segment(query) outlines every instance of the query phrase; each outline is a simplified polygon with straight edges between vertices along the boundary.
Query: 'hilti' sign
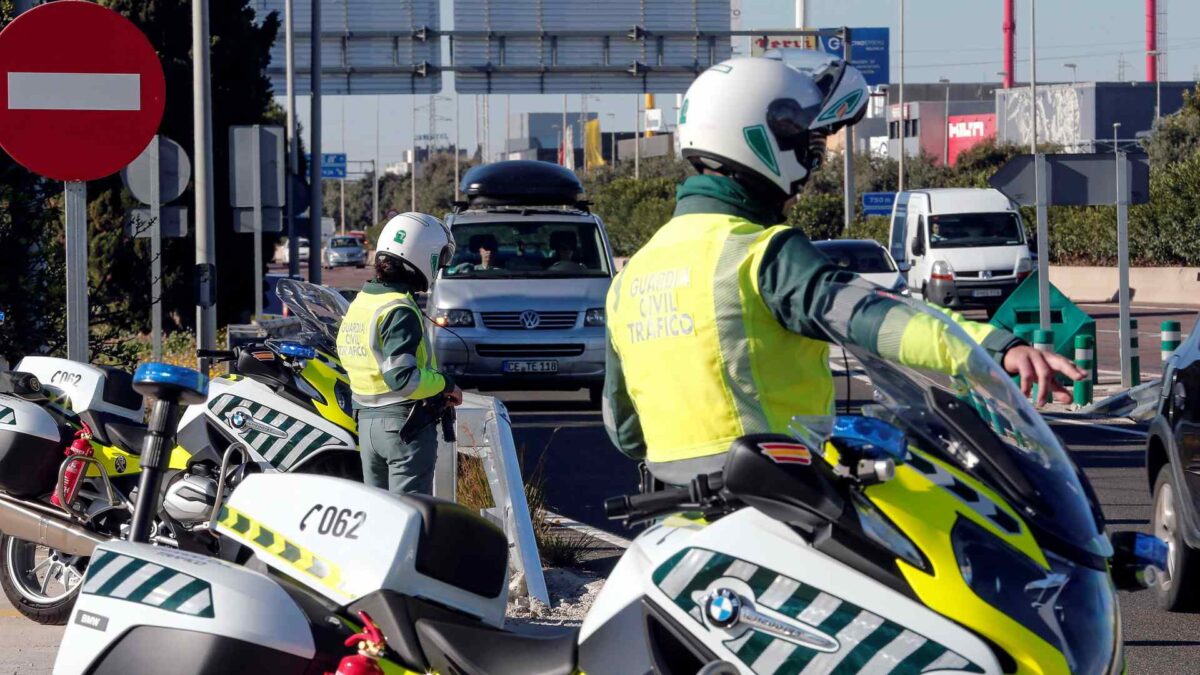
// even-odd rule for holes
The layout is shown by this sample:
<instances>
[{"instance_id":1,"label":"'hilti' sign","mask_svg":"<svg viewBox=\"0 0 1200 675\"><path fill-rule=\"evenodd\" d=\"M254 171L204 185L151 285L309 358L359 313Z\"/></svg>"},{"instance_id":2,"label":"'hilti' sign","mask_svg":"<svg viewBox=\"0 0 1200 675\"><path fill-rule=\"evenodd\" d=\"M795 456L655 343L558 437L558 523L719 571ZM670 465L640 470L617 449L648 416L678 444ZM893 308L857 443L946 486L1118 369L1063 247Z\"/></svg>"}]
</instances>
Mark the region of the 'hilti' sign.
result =
<instances>
[{"instance_id":1,"label":"'hilti' sign","mask_svg":"<svg viewBox=\"0 0 1200 675\"><path fill-rule=\"evenodd\" d=\"M948 121L948 131L949 137L948 148L950 164L954 166L960 153L989 138L993 138L996 133L995 114L979 114L969 115L949 116Z\"/></svg>"}]
</instances>

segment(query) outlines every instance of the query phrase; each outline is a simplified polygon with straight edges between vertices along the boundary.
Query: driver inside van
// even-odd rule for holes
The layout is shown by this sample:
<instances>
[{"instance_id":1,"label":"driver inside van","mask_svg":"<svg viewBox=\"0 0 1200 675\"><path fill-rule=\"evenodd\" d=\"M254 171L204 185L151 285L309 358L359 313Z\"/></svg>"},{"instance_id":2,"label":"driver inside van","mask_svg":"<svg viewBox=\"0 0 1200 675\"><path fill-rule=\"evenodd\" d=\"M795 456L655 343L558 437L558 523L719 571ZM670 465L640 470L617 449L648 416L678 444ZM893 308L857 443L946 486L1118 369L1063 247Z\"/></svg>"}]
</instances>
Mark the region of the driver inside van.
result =
<instances>
[{"instance_id":1,"label":"driver inside van","mask_svg":"<svg viewBox=\"0 0 1200 675\"><path fill-rule=\"evenodd\" d=\"M550 245L555 254L547 268L551 271L572 271L587 270L586 266L575 260L575 254L578 247L576 233L569 231L556 231L551 233L550 240Z\"/></svg>"}]
</instances>

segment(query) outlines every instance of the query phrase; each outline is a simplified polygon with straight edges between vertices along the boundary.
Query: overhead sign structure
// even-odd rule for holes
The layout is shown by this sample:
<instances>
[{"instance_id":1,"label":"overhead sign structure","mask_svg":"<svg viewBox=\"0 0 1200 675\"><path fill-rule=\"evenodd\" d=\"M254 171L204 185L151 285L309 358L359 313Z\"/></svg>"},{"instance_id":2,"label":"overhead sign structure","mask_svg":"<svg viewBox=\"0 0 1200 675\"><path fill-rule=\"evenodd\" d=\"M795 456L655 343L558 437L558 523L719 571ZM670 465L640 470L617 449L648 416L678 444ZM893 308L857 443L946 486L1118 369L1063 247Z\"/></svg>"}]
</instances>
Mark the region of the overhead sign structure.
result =
<instances>
[{"instance_id":1,"label":"overhead sign structure","mask_svg":"<svg viewBox=\"0 0 1200 675\"><path fill-rule=\"evenodd\" d=\"M598 3L593 0L504 0L454 0L454 36L451 46L451 62L455 70L455 88L459 94L616 93L683 92L703 69L730 58L732 50L730 42L731 0L608 0Z\"/></svg>"},{"instance_id":2,"label":"overhead sign structure","mask_svg":"<svg viewBox=\"0 0 1200 675\"><path fill-rule=\"evenodd\" d=\"M887 27L855 27L850 29L852 49L850 63L862 73L868 85L873 86L889 84L890 80L890 66L889 55L890 33ZM843 52L842 38L835 35L821 35L819 38L821 49L827 53L841 56Z\"/></svg>"},{"instance_id":3,"label":"overhead sign structure","mask_svg":"<svg viewBox=\"0 0 1200 675\"><path fill-rule=\"evenodd\" d=\"M427 94L441 92L442 84L439 68L442 56L442 44L437 35L440 28L440 0L360 0L333 2L320 2L321 48L321 90L323 95L368 94ZM295 86L299 92L311 91L311 33L297 32L295 38ZM286 48L282 36L272 45L267 73L276 92L286 91ZM253 4L258 17L265 18L272 12L284 18L286 0L255 0ZM293 0L293 15L296 26L311 26L312 0Z\"/></svg>"},{"instance_id":4,"label":"overhead sign structure","mask_svg":"<svg viewBox=\"0 0 1200 675\"><path fill-rule=\"evenodd\" d=\"M0 146L20 165L38 174L66 183L64 192L67 305L67 354L73 360L88 362L88 328L86 182L113 174L138 156L158 130L165 104L165 80L155 49L134 24L117 13L92 2L65 0L38 6L21 14L0 32Z\"/></svg>"},{"instance_id":5,"label":"overhead sign structure","mask_svg":"<svg viewBox=\"0 0 1200 675\"><path fill-rule=\"evenodd\" d=\"M887 216L891 215L896 197L896 192L867 192L862 194L862 206L864 215Z\"/></svg>"}]
</instances>

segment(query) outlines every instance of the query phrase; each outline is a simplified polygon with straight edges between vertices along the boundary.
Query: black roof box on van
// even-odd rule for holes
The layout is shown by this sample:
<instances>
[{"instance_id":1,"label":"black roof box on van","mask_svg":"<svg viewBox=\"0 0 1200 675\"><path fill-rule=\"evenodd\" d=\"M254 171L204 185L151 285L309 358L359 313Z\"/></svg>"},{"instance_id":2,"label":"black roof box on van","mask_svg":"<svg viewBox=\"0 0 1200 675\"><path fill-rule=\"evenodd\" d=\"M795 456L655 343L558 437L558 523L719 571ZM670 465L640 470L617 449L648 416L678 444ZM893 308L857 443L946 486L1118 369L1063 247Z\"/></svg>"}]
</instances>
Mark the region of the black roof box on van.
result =
<instances>
[{"instance_id":1,"label":"black roof box on van","mask_svg":"<svg viewBox=\"0 0 1200 675\"><path fill-rule=\"evenodd\" d=\"M585 209L587 203L582 200L583 186L574 172L554 163L529 160L509 160L473 167L463 177L460 189L466 200L455 205L460 207L517 206L568 206Z\"/></svg>"}]
</instances>

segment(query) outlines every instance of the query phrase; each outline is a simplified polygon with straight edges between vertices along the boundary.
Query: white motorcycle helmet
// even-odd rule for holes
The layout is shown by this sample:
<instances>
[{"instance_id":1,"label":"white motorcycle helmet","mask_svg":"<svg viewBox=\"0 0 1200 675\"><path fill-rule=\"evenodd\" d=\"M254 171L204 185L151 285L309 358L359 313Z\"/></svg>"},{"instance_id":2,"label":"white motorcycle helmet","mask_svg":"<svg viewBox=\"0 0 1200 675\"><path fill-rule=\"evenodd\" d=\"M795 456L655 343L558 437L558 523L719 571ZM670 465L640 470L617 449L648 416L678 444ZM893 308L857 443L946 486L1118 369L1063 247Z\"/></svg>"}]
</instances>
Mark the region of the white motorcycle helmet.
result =
<instances>
[{"instance_id":1,"label":"white motorcycle helmet","mask_svg":"<svg viewBox=\"0 0 1200 675\"><path fill-rule=\"evenodd\" d=\"M767 194L777 194L781 202L797 193L823 159L825 137L843 127L857 123L865 113L870 92L859 70L834 57L801 50L782 50L757 58L735 58L716 65L703 72L687 91L680 110L679 131L682 155L698 168L722 172Z\"/></svg>"},{"instance_id":2,"label":"white motorcycle helmet","mask_svg":"<svg viewBox=\"0 0 1200 675\"><path fill-rule=\"evenodd\" d=\"M413 212L408 212L393 217L384 227L379 237L376 254L392 256L404 261L409 268L424 279L426 288L430 287L437 271L449 263L455 251L455 244L449 228L439 219L431 215Z\"/></svg>"}]
</instances>

